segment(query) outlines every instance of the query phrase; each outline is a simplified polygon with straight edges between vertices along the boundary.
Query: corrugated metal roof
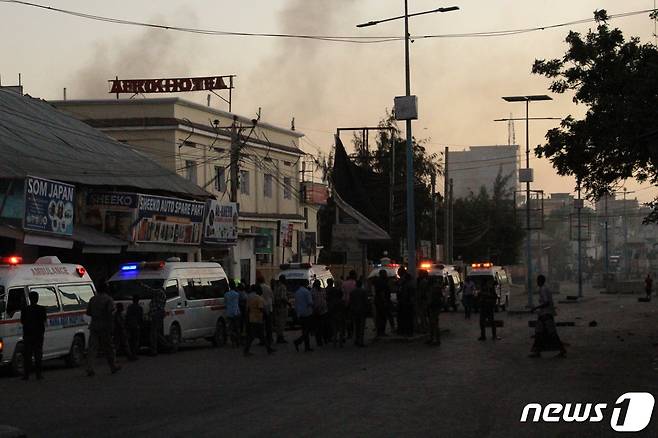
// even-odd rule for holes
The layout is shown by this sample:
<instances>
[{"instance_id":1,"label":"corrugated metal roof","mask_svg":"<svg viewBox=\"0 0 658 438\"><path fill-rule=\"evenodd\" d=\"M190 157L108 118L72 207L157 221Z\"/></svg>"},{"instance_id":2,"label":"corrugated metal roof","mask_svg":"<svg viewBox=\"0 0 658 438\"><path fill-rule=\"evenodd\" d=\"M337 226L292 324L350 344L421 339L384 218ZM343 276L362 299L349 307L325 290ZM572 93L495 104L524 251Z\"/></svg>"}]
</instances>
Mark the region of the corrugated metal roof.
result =
<instances>
[{"instance_id":1,"label":"corrugated metal roof","mask_svg":"<svg viewBox=\"0 0 658 438\"><path fill-rule=\"evenodd\" d=\"M21 179L29 175L92 186L111 186L153 191L196 197L208 197L212 195L174 172L163 167L145 155L125 144L114 140L86 124L56 109L44 101L4 89L0 89L0 164L0 178L10 178Z\"/></svg>"}]
</instances>

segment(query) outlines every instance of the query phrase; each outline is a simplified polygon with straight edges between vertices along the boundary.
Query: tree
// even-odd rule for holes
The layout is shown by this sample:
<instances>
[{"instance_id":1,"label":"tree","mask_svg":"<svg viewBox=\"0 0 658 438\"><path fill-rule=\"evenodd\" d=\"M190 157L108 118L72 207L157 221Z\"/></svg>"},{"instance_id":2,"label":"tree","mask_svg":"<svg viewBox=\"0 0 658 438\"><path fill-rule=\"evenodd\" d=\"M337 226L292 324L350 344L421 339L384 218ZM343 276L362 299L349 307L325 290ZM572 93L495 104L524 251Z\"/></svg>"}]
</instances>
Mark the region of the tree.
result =
<instances>
[{"instance_id":1,"label":"tree","mask_svg":"<svg viewBox=\"0 0 658 438\"><path fill-rule=\"evenodd\" d=\"M641 44L639 38L634 37L626 41L621 31L607 26L608 15L604 9L593 13L598 26L595 31L590 30L584 38L580 33L570 31L566 39L569 48L561 59L535 60L532 72L553 79L549 89L556 93L572 92L574 103L588 106L585 118L579 121L570 114L561 121L560 127L549 130L546 136L547 143L536 148L535 152L538 157L548 157L560 175L574 175L593 199L613 191L614 186L629 178L658 185L658 130L655 125L658 114L658 50L653 44ZM653 210L645 221L658 221L658 197L652 204Z\"/></svg>"},{"instance_id":2,"label":"tree","mask_svg":"<svg viewBox=\"0 0 658 438\"><path fill-rule=\"evenodd\" d=\"M472 194L466 198L457 199L454 203L454 239L455 254L462 257L466 262L491 261L499 265L509 265L517 263L520 253L520 249L525 233L516 219L515 214L512 188L509 183L513 175L503 176L500 172L494 184L491 196L483 186L477 195Z\"/></svg>"}]
</instances>

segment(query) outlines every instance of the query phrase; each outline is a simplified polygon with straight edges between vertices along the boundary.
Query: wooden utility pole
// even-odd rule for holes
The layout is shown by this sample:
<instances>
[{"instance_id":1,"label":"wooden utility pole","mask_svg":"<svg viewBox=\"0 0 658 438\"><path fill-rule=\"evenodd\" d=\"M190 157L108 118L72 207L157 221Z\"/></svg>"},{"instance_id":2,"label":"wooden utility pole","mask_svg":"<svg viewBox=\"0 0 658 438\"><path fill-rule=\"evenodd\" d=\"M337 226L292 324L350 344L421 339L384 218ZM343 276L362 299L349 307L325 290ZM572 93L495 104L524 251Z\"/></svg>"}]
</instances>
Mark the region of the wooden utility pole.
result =
<instances>
[{"instance_id":1,"label":"wooden utility pole","mask_svg":"<svg viewBox=\"0 0 658 438\"><path fill-rule=\"evenodd\" d=\"M237 124L237 116L234 116L231 128L230 162L230 198L231 202L237 202L239 170L239 152L240 148L238 139Z\"/></svg>"},{"instance_id":2,"label":"wooden utility pole","mask_svg":"<svg viewBox=\"0 0 658 438\"><path fill-rule=\"evenodd\" d=\"M449 198L449 172L448 147L445 147L444 156L444 237L443 260L446 263L448 263L449 255Z\"/></svg>"},{"instance_id":3,"label":"wooden utility pole","mask_svg":"<svg viewBox=\"0 0 658 438\"><path fill-rule=\"evenodd\" d=\"M431 185L432 207L432 234L431 257L433 262L437 262L436 244L437 246L437 228L436 205L436 176L435 172L432 172L431 177Z\"/></svg>"}]
</instances>

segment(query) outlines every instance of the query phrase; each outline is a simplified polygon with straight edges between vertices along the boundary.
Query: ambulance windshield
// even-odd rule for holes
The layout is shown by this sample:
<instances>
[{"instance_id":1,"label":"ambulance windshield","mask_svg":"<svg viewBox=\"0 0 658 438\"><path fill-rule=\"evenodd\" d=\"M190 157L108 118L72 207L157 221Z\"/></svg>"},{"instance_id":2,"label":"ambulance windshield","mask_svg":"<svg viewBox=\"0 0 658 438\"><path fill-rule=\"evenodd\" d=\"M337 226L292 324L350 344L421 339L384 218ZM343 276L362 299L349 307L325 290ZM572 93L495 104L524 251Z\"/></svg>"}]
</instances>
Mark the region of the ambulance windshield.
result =
<instances>
[{"instance_id":1,"label":"ambulance windshield","mask_svg":"<svg viewBox=\"0 0 658 438\"><path fill-rule=\"evenodd\" d=\"M136 279L132 280L121 280L109 282L109 288L110 294L114 300L123 301L130 301L134 295L139 296L140 300L151 300L153 293L153 289L158 289L162 287L164 280L160 279Z\"/></svg>"}]
</instances>

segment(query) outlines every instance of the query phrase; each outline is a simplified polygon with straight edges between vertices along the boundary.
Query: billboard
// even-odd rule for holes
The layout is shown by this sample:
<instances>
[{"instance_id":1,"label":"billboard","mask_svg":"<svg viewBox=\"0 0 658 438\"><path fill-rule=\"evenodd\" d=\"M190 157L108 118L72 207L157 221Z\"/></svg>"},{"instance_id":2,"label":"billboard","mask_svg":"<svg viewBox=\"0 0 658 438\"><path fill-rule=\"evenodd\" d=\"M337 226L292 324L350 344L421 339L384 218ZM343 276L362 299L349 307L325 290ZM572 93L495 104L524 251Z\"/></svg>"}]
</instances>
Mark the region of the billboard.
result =
<instances>
[{"instance_id":1,"label":"billboard","mask_svg":"<svg viewBox=\"0 0 658 438\"><path fill-rule=\"evenodd\" d=\"M146 195L139 195L138 202L136 223L133 229L132 239L134 242L151 243L200 244L201 239L205 207L205 203L174 198Z\"/></svg>"},{"instance_id":2,"label":"billboard","mask_svg":"<svg viewBox=\"0 0 658 438\"><path fill-rule=\"evenodd\" d=\"M132 94L163 93L221 90L233 88L233 74L226 76L193 77L183 78L136 79L119 79L109 80L110 86L109 93L113 94L126 93Z\"/></svg>"},{"instance_id":3,"label":"billboard","mask_svg":"<svg viewBox=\"0 0 658 438\"><path fill-rule=\"evenodd\" d=\"M278 241L280 247L292 247L293 233L293 223L287 220L279 220L279 236Z\"/></svg>"},{"instance_id":4,"label":"billboard","mask_svg":"<svg viewBox=\"0 0 658 438\"><path fill-rule=\"evenodd\" d=\"M75 204L75 186L60 182L31 176L27 176L25 180L25 205L23 221L23 228L27 230L43 232L66 236L71 236L73 231Z\"/></svg>"},{"instance_id":5,"label":"billboard","mask_svg":"<svg viewBox=\"0 0 658 438\"><path fill-rule=\"evenodd\" d=\"M255 239L255 254L272 254L274 245L274 234L275 230L267 228L252 227L252 232L259 234Z\"/></svg>"},{"instance_id":6,"label":"billboard","mask_svg":"<svg viewBox=\"0 0 658 438\"><path fill-rule=\"evenodd\" d=\"M215 200L211 200L207 202L205 217L204 234L204 241L212 243L236 244L238 236L238 222L239 216L237 203L233 202L227 202L221 203Z\"/></svg>"}]
</instances>

